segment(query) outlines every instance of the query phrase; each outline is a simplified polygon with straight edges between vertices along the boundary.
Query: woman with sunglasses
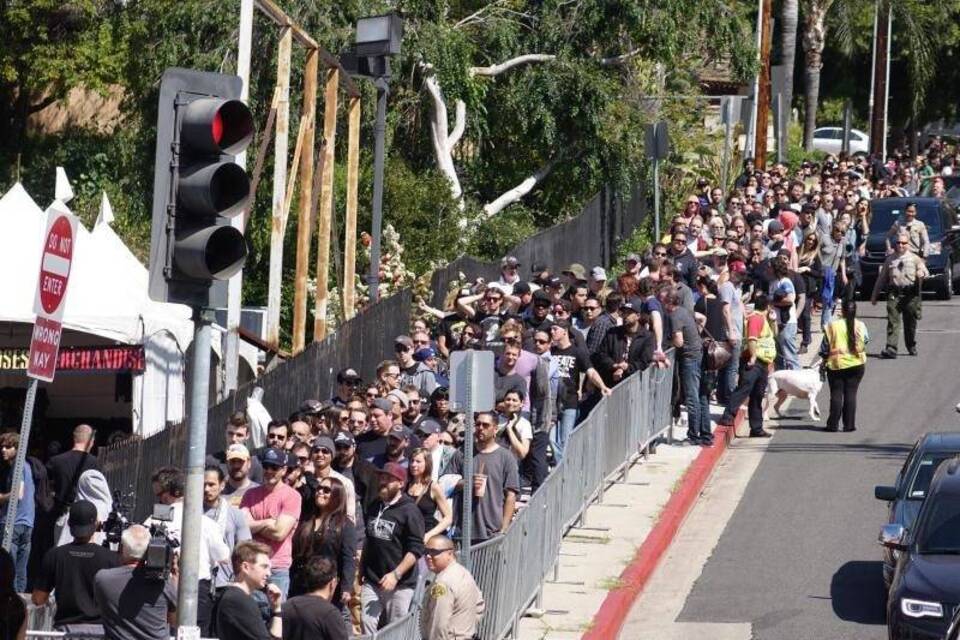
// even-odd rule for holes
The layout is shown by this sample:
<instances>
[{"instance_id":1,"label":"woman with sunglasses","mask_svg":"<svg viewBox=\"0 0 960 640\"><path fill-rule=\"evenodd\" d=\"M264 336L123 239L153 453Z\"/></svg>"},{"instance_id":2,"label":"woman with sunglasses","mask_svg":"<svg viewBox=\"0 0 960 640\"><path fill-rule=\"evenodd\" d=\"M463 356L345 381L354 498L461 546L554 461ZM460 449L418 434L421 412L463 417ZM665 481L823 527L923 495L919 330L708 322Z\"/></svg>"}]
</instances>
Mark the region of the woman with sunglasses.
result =
<instances>
[{"instance_id":1,"label":"woman with sunglasses","mask_svg":"<svg viewBox=\"0 0 960 640\"><path fill-rule=\"evenodd\" d=\"M802 336L799 354L807 353L811 341L812 315L815 302L819 297L823 274L823 269L820 254L820 245L819 236L815 233L810 233L804 237L798 255L798 266L797 271L804 279L807 293L804 306L798 319L799 326Z\"/></svg>"},{"instance_id":2,"label":"woman with sunglasses","mask_svg":"<svg viewBox=\"0 0 960 640\"><path fill-rule=\"evenodd\" d=\"M291 567L290 597L304 593L302 571L311 557L320 556L328 558L338 566L338 585L331 602L345 614L345 620L349 620L344 606L351 596L356 568L355 559L357 536L354 525L347 516L346 495L342 482L336 476L321 479L315 491L315 503L316 509L314 517L301 523L293 538L293 563Z\"/></svg>"},{"instance_id":3,"label":"woman with sunglasses","mask_svg":"<svg viewBox=\"0 0 960 640\"><path fill-rule=\"evenodd\" d=\"M412 453L409 460L409 479L405 491L411 497L423 516L425 533L424 538L425 543L435 535L444 534L452 524L453 520L452 510L440 485L432 480L433 461L431 452L424 448L417 448ZM436 518L439 512L440 518Z\"/></svg>"}]
</instances>

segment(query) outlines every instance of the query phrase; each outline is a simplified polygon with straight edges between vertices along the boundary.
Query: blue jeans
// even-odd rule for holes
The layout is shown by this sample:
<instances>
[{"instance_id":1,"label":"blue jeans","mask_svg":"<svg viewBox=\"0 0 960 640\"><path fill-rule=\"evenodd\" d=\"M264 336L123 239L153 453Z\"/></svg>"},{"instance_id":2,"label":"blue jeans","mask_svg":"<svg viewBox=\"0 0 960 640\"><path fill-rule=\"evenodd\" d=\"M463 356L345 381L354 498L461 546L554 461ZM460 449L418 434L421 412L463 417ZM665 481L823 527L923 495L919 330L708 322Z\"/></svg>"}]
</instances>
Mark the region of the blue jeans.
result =
<instances>
[{"instance_id":1,"label":"blue jeans","mask_svg":"<svg viewBox=\"0 0 960 640\"><path fill-rule=\"evenodd\" d=\"M778 353L777 360L778 368L793 370L801 369L799 361L798 347L796 342L797 332L797 323L788 323L781 328L777 336L777 341Z\"/></svg>"},{"instance_id":2,"label":"blue jeans","mask_svg":"<svg viewBox=\"0 0 960 640\"><path fill-rule=\"evenodd\" d=\"M25 525L15 525L13 531L11 550L11 554L14 562L15 570L15 577L14 584L15 590L19 593L25 593L27 586L27 567L31 549L32 527Z\"/></svg>"},{"instance_id":3,"label":"blue jeans","mask_svg":"<svg viewBox=\"0 0 960 640\"><path fill-rule=\"evenodd\" d=\"M576 425L578 413L578 409L574 408L560 409L556 427L551 434L551 442L554 453L554 457L557 463L562 459L566 444Z\"/></svg>"},{"instance_id":4,"label":"blue jeans","mask_svg":"<svg viewBox=\"0 0 960 640\"><path fill-rule=\"evenodd\" d=\"M699 391L700 414L698 427L699 431L698 437L703 440L712 440L710 405L710 396L713 390L716 386L718 375L716 371L701 371L701 378Z\"/></svg>"},{"instance_id":5,"label":"blue jeans","mask_svg":"<svg viewBox=\"0 0 960 640\"><path fill-rule=\"evenodd\" d=\"M695 439L700 438L701 412L700 392L701 380L701 356L691 358L684 356L678 358L682 388L683 401L688 417L688 437Z\"/></svg>"},{"instance_id":6,"label":"blue jeans","mask_svg":"<svg viewBox=\"0 0 960 640\"><path fill-rule=\"evenodd\" d=\"M286 600L290 584L290 579L289 568L283 569L272 569L270 574L269 583L276 585L281 591L283 595L283 599Z\"/></svg>"},{"instance_id":7,"label":"blue jeans","mask_svg":"<svg viewBox=\"0 0 960 640\"><path fill-rule=\"evenodd\" d=\"M716 384L718 404L725 406L738 383L738 374L743 342L740 340L730 341L731 349L731 358L728 364L724 368L717 372L717 377Z\"/></svg>"}]
</instances>

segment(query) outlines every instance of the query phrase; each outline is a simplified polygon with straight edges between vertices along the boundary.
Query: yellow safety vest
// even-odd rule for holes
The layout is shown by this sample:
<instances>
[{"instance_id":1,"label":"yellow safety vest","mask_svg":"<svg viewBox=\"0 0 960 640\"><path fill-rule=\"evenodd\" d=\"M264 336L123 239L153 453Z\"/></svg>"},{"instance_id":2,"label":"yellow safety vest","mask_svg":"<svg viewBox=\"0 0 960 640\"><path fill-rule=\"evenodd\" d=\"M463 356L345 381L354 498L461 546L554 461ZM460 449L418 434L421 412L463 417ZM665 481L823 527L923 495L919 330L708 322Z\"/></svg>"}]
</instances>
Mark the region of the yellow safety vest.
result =
<instances>
[{"instance_id":1,"label":"yellow safety vest","mask_svg":"<svg viewBox=\"0 0 960 640\"><path fill-rule=\"evenodd\" d=\"M774 337L765 313L755 312L751 312L746 315L744 319L744 327L743 336L749 336L748 326L751 317L758 315L763 318L763 327L760 335L757 339L756 352L756 356L758 360L766 364L773 362L776 357L776 345Z\"/></svg>"},{"instance_id":2,"label":"yellow safety vest","mask_svg":"<svg viewBox=\"0 0 960 640\"><path fill-rule=\"evenodd\" d=\"M851 353L848 346L848 335L846 321L841 318L830 322L826 329L826 336L830 349L826 362L826 367L831 370L840 370L865 365L867 357L865 348L864 329L860 329L863 322L855 321L855 351Z\"/></svg>"}]
</instances>

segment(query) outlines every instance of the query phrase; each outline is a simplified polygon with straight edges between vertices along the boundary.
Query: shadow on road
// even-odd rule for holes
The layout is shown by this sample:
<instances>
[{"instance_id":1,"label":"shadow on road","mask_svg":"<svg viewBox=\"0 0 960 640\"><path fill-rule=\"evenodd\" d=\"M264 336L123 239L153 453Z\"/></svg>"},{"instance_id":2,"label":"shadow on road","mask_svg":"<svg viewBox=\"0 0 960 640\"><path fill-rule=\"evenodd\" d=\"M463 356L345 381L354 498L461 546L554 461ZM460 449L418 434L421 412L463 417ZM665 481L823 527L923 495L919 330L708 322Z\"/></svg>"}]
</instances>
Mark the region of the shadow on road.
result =
<instances>
[{"instance_id":1,"label":"shadow on road","mask_svg":"<svg viewBox=\"0 0 960 640\"><path fill-rule=\"evenodd\" d=\"M825 433L824 436L833 439L833 442L789 442L779 443L775 440L767 447L767 453L791 454L796 453L837 453L861 455L868 459L889 459L902 460L911 449L911 445L901 444L874 444L854 442L842 442L846 438L856 437L857 432L851 433L837 432L839 433ZM789 427L783 424L778 430L791 431L809 430L814 431L822 431L822 429L805 426Z\"/></svg>"},{"instance_id":2,"label":"shadow on road","mask_svg":"<svg viewBox=\"0 0 960 640\"><path fill-rule=\"evenodd\" d=\"M883 588L881 561L853 561L845 563L834 574L831 581L831 598L834 612L841 620L870 625L884 625L886 621L884 586Z\"/></svg>"}]
</instances>

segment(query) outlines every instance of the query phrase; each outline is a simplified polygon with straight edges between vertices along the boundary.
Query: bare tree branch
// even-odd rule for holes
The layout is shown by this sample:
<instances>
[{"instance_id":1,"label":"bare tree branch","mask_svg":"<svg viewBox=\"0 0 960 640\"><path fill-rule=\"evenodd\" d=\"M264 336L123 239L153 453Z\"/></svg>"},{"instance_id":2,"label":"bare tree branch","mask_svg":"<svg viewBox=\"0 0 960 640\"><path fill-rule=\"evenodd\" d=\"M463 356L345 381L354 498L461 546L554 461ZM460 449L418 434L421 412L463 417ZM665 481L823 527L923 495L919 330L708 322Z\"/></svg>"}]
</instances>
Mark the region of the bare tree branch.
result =
<instances>
[{"instance_id":1,"label":"bare tree branch","mask_svg":"<svg viewBox=\"0 0 960 640\"><path fill-rule=\"evenodd\" d=\"M635 57L640 54L640 49L637 48L629 52L616 56L600 59L600 64L603 66L611 66L620 65Z\"/></svg>"},{"instance_id":2,"label":"bare tree branch","mask_svg":"<svg viewBox=\"0 0 960 640\"><path fill-rule=\"evenodd\" d=\"M449 119L447 107L442 95L441 89L432 65L420 62L419 67L424 74L425 80L424 85L432 100L433 109L431 113L430 126L431 140L433 145L438 168L450 183L451 197L458 201L460 208L464 206L462 195L462 190L453 160L452 150L462 135L465 128L466 111L465 104L459 100L456 107L456 124L453 132L449 133Z\"/></svg>"},{"instance_id":3,"label":"bare tree branch","mask_svg":"<svg viewBox=\"0 0 960 640\"><path fill-rule=\"evenodd\" d=\"M479 76L494 77L503 73L516 66L525 64L534 63L550 62L556 59L556 55L550 54L524 54L495 65L483 67L471 67L468 74L472 77Z\"/></svg>"},{"instance_id":4,"label":"bare tree branch","mask_svg":"<svg viewBox=\"0 0 960 640\"><path fill-rule=\"evenodd\" d=\"M495 215L511 204L515 203L530 193L531 190L547 176L561 159L563 154L559 153L546 164L537 171L526 178L516 186L502 194L497 198L483 207L484 216L489 218Z\"/></svg>"},{"instance_id":5,"label":"bare tree branch","mask_svg":"<svg viewBox=\"0 0 960 640\"><path fill-rule=\"evenodd\" d=\"M459 142L465 130L466 120L466 106L464 100L457 100L455 107L455 123L454 128L447 139L447 146L452 151Z\"/></svg>"},{"instance_id":6,"label":"bare tree branch","mask_svg":"<svg viewBox=\"0 0 960 640\"><path fill-rule=\"evenodd\" d=\"M457 22L453 27L455 29L461 28L473 23L480 22L483 14L495 8L499 5L503 5L506 0L496 0L498 1L488 4L479 10Z\"/></svg>"}]
</instances>

